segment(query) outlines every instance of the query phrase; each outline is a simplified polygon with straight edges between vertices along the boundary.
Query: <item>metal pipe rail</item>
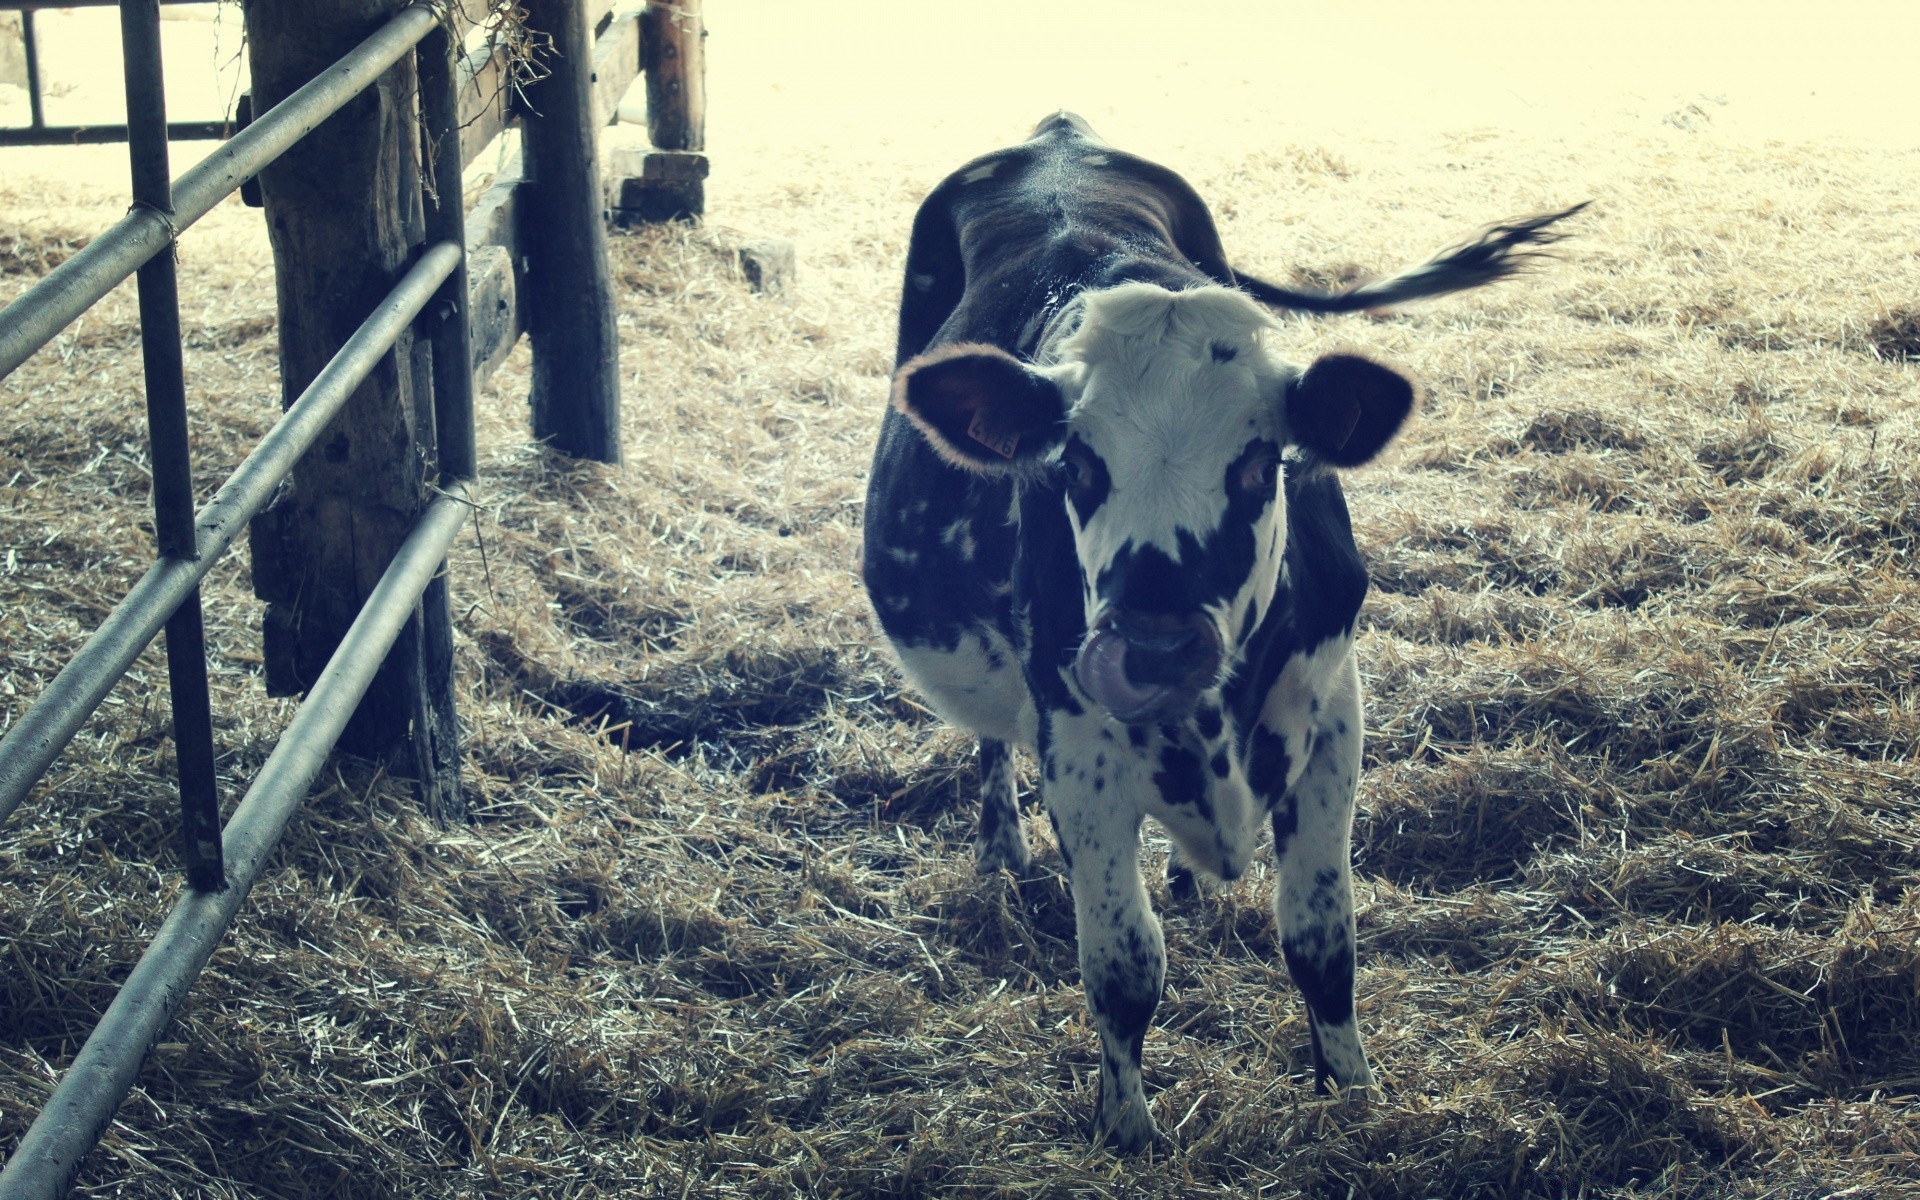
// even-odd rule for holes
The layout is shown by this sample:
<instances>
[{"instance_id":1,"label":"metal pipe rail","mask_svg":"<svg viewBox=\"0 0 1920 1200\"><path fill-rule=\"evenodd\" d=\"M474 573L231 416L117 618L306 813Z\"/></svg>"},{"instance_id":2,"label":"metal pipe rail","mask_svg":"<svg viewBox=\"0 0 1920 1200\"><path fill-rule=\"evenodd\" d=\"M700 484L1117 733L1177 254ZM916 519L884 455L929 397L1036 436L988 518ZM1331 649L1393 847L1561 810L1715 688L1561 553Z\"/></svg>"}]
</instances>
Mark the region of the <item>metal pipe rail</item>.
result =
<instances>
[{"instance_id":1,"label":"metal pipe rail","mask_svg":"<svg viewBox=\"0 0 1920 1200\"><path fill-rule=\"evenodd\" d=\"M175 609L238 536L356 388L464 259L460 245L443 242L430 248L226 481L196 519L196 559L164 558L156 562L0 742L0 821L9 816Z\"/></svg>"},{"instance_id":2,"label":"metal pipe rail","mask_svg":"<svg viewBox=\"0 0 1920 1200\"><path fill-rule=\"evenodd\" d=\"M352 51L214 151L173 183L173 215L139 207L66 261L0 313L0 379L4 378L82 313L171 243L175 237L364 89L414 47L439 21L432 6L419 2L401 11Z\"/></svg>"},{"instance_id":3,"label":"metal pipe rail","mask_svg":"<svg viewBox=\"0 0 1920 1200\"><path fill-rule=\"evenodd\" d=\"M177 181L168 180L158 45L158 0L122 0L122 40L126 50L135 207L128 216L0 313L0 379L131 273L139 271L159 559L0 742L0 820L10 815L164 623L171 667L185 654L195 660L174 677L174 709L190 884L19 1144L0 1168L0 1200L62 1195L134 1083L152 1047L211 957L326 759L418 605L446 586L437 571L464 518L474 460L454 45L433 6L416 2ZM427 244L413 265L197 514L192 511L185 404L170 248L175 236L417 47L427 158L439 187L428 190ZM435 422L441 438L439 497L427 504L223 831L211 787L211 738L197 602L200 581L414 322L433 345ZM195 810L187 741L204 741L206 778Z\"/></svg>"},{"instance_id":4,"label":"metal pipe rail","mask_svg":"<svg viewBox=\"0 0 1920 1200\"><path fill-rule=\"evenodd\" d=\"M220 892L186 891L0 1173L0 1200L38 1200L61 1196L134 1082L149 1050L183 1004L188 988L205 966L299 805L395 638L441 563L468 510L464 486L456 484L433 502L400 549L223 832L231 886Z\"/></svg>"}]
</instances>

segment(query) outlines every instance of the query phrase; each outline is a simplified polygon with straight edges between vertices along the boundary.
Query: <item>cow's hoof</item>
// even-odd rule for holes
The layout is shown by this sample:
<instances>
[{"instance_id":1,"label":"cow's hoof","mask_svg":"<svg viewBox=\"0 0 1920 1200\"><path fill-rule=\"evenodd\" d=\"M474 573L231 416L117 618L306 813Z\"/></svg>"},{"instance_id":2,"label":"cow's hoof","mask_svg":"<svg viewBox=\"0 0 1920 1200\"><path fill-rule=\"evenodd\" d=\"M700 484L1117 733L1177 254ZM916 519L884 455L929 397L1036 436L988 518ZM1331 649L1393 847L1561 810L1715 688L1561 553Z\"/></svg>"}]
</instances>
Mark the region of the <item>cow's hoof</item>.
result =
<instances>
[{"instance_id":1,"label":"cow's hoof","mask_svg":"<svg viewBox=\"0 0 1920 1200\"><path fill-rule=\"evenodd\" d=\"M978 873L985 875L993 875L1003 869L1008 871L1017 879L1026 876L1031 865L1031 855L1023 840L1017 838L997 838L976 840L974 849Z\"/></svg>"},{"instance_id":2,"label":"cow's hoof","mask_svg":"<svg viewBox=\"0 0 1920 1200\"><path fill-rule=\"evenodd\" d=\"M1380 1086L1369 1077L1365 1080L1342 1084L1338 1082L1329 1074L1316 1074L1314 1089L1316 1095L1340 1102L1347 1108L1358 1111L1365 1111L1370 1104L1384 1102L1385 1096Z\"/></svg>"},{"instance_id":3,"label":"cow's hoof","mask_svg":"<svg viewBox=\"0 0 1920 1200\"><path fill-rule=\"evenodd\" d=\"M1145 1103L1143 1099L1121 1105L1110 1119L1106 1113L1096 1116L1096 1140L1102 1143L1115 1154L1132 1155L1143 1151L1158 1138L1158 1132Z\"/></svg>"}]
</instances>

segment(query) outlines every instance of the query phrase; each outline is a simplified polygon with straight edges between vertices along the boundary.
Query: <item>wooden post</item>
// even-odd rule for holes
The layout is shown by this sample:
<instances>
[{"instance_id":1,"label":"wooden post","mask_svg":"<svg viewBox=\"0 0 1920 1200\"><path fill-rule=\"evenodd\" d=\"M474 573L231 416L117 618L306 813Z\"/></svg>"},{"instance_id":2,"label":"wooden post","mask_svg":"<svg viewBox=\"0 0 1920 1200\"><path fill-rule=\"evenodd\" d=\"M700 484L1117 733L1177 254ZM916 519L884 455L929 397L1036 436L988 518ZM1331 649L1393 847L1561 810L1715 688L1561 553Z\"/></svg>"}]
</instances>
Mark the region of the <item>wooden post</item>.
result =
<instances>
[{"instance_id":1,"label":"wooden post","mask_svg":"<svg viewBox=\"0 0 1920 1200\"><path fill-rule=\"evenodd\" d=\"M701 0L652 0L644 10L642 30L650 141L656 149L674 151L704 151L705 95L704 62L705 31L701 11Z\"/></svg>"},{"instance_id":2,"label":"wooden post","mask_svg":"<svg viewBox=\"0 0 1920 1200\"><path fill-rule=\"evenodd\" d=\"M533 356L532 425L534 436L573 456L614 463L621 461L618 346L592 98L592 47L583 0L526 0L528 29L552 39L546 77L525 87L524 148L528 190L518 205L520 250L524 257L526 322Z\"/></svg>"},{"instance_id":3,"label":"wooden post","mask_svg":"<svg viewBox=\"0 0 1920 1200\"><path fill-rule=\"evenodd\" d=\"M434 446L429 345L409 334L377 366L295 470L283 495L251 524L254 593L266 602L265 663L269 694L288 695L310 688L427 500ZM296 398L407 268L423 235L415 72L409 56L259 175L276 270L283 405ZM450 617L444 588L404 629L339 742L347 752L383 757L404 753L430 813L443 820L459 809L451 671ZM262 113L363 40L398 9L404 0L245 0L254 103Z\"/></svg>"}]
</instances>

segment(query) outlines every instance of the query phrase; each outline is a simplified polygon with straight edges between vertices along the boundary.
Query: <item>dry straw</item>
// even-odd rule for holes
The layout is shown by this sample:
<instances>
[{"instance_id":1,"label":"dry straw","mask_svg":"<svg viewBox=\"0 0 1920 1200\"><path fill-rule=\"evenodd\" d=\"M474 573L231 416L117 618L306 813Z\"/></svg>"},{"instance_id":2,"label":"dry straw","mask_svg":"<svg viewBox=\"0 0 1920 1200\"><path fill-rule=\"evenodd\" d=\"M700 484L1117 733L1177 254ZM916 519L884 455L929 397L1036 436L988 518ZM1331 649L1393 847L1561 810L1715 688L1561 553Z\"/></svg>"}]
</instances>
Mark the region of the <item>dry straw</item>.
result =
<instances>
[{"instance_id":1,"label":"dry straw","mask_svg":"<svg viewBox=\"0 0 1920 1200\"><path fill-rule=\"evenodd\" d=\"M732 227L799 238L803 275L783 299L753 295L729 264L727 228L616 237L630 466L567 464L525 440L525 350L496 378L483 412L485 505L452 563L472 824L438 831L379 769L343 761L327 776L81 1179L83 1196L328 1196L1899 1197L1920 1177L1920 583L1914 345L1913 166L1830 148L1740 149L1651 126L1570 143L1512 137L1419 151L1368 142L1287 145L1181 163L1226 209L1225 239L1248 264L1341 277L1396 266L1475 221L1592 192L1598 202L1560 263L1515 286L1391 315L1282 325L1284 346L1361 345L1415 369L1431 401L1389 461L1354 477L1351 503L1377 578L1360 647L1373 729L1359 825L1361 1005L1387 1098L1358 1109L1311 1096L1302 1010L1275 952L1265 872L1168 911L1169 991L1145 1050L1149 1088L1169 1145L1131 1164L1085 1146L1097 1059L1074 964L1071 904L1042 821L1036 878L1018 887L970 870L971 748L904 693L874 643L855 575L866 453L885 397L894 296L912 204L947 160L848 186L821 163L712 180L713 212ZM0 840L0 1149L16 1140L177 887L165 811L169 749L157 657L148 655ZM0 389L0 711L17 714L144 562L145 480L131 299L118 294ZM182 248L199 463L211 478L268 425L277 397L264 245L253 213L226 208ZM208 579L222 773L231 796L262 760L287 710L261 700L254 602L239 558ZM111 215L111 197L7 187L1 194L0 294L14 295ZM1863 293L1860 262L1896 272Z\"/></svg>"}]
</instances>

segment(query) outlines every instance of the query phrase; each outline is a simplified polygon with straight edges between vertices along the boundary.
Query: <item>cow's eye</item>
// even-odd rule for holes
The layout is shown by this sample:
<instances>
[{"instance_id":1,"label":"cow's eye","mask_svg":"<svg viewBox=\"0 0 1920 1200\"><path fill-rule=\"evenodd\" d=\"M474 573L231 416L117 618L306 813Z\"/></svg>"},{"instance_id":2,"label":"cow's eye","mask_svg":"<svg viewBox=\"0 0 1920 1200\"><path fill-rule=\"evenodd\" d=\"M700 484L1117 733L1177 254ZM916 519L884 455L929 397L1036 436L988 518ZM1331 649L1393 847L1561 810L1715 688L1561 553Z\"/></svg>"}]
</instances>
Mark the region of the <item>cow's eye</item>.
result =
<instances>
[{"instance_id":1,"label":"cow's eye","mask_svg":"<svg viewBox=\"0 0 1920 1200\"><path fill-rule=\"evenodd\" d=\"M1084 452L1070 446L1059 461L1059 468L1068 487L1076 490L1084 487L1092 481L1092 470Z\"/></svg>"},{"instance_id":2,"label":"cow's eye","mask_svg":"<svg viewBox=\"0 0 1920 1200\"><path fill-rule=\"evenodd\" d=\"M1270 494L1275 488L1279 473L1279 461L1277 457L1262 454L1246 463L1241 470L1239 482L1242 490L1249 493Z\"/></svg>"}]
</instances>

